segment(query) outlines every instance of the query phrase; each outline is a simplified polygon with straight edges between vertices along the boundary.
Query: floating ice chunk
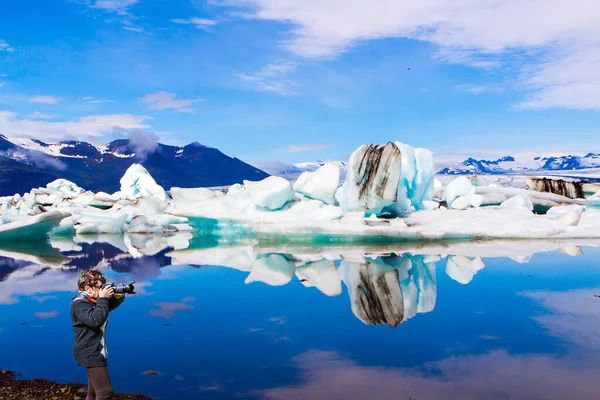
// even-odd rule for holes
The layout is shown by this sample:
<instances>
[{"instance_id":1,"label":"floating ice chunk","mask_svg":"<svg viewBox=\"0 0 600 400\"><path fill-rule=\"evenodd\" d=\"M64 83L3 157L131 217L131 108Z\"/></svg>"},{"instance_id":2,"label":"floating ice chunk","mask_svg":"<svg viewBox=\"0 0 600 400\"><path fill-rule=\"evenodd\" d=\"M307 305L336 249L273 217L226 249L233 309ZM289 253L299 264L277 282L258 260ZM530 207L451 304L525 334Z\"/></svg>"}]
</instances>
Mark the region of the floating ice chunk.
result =
<instances>
[{"instance_id":1,"label":"floating ice chunk","mask_svg":"<svg viewBox=\"0 0 600 400\"><path fill-rule=\"evenodd\" d=\"M232 195L238 192L246 190L244 186L244 185L237 183L230 186L226 194L227 196Z\"/></svg>"},{"instance_id":2,"label":"floating ice chunk","mask_svg":"<svg viewBox=\"0 0 600 400\"><path fill-rule=\"evenodd\" d=\"M315 287L327 296L336 296L342 293L341 281L336 267L334 261L323 259L319 261L311 262L296 270L296 275L305 287Z\"/></svg>"},{"instance_id":3,"label":"floating ice chunk","mask_svg":"<svg viewBox=\"0 0 600 400\"><path fill-rule=\"evenodd\" d=\"M220 191L215 190L211 190L207 188L186 188L172 187L170 190L171 197L172 197L175 203L180 204L190 203L194 203L224 196L224 194Z\"/></svg>"},{"instance_id":4,"label":"floating ice chunk","mask_svg":"<svg viewBox=\"0 0 600 400\"><path fill-rule=\"evenodd\" d=\"M396 142L401 150L403 157L407 154L414 152L414 167L415 173L412 181L409 181L409 177L405 176L404 172L407 168L402 171L401 177L401 184L404 183L408 189L408 198L411 204L406 204L404 210L408 211L412 207L417 210L423 209L423 202L433 200L434 194L434 165L433 156L430 150L421 148L412 149L412 147ZM406 179L403 183L402 179Z\"/></svg>"},{"instance_id":5,"label":"floating ice chunk","mask_svg":"<svg viewBox=\"0 0 600 400\"><path fill-rule=\"evenodd\" d=\"M437 178L434 178L434 198L439 199L443 199L444 186L443 185Z\"/></svg>"},{"instance_id":6,"label":"floating ice chunk","mask_svg":"<svg viewBox=\"0 0 600 400\"><path fill-rule=\"evenodd\" d=\"M485 265L480 257L472 258L464 256L458 256L450 255L447 257L446 272L450 278L458 282L465 285L471 282L474 276L477 272L485 267Z\"/></svg>"},{"instance_id":7,"label":"floating ice chunk","mask_svg":"<svg viewBox=\"0 0 600 400\"><path fill-rule=\"evenodd\" d=\"M578 205L572 205L568 206L556 206L549 209L546 214L547 217L553 219L559 218L570 212L581 213L585 211L585 207Z\"/></svg>"},{"instance_id":8,"label":"floating ice chunk","mask_svg":"<svg viewBox=\"0 0 600 400\"><path fill-rule=\"evenodd\" d=\"M121 187L120 194L126 198L137 198L145 196L153 196L163 201L167 199L165 190L159 185L156 182L147 170L141 164L132 164L127 170L120 181Z\"/></svg>"},{"instance_id":9,"label":"floating ice chunk","mask_svg":"<svg viewBox=\"0 0 600 400\"><path fill-rule=\"evenodd\" d=\"M362 224L364 223L365 213L364 211L356 211L352 212L346 212L341 215L339 219L339 222L345 224Z\"/></svg>"},{"instance_id":10,"label":"floating ice chunk","mask_svg":"<svg viewBox=\"0 0 600 400\"><path fill-rule=\"evenodd\" d=\"M169 232L176 232L177 229L168 225L156 225L149 222L147 217L143 215L138 215L131 219L130 223L125 228L128 233L134 233L157 234L163 234Z\"/></svg>"},{"instance_id":11,"label":"floating ice chunk","mask_svg":"<svg viewBox=\"0 0 600 400\"><path fill-rule=\"evenodd\" d=\"M324 165L315 171L313 172L305 172L300 175L293 187L295 191L304 195L312 199L320 200L327 204L333 204L335 200L335 193L338 188L340 180L340 165L330 163Z\"/></svg>"},{"instance_id":12,"label":"floating ice chunk","mask_svg":"<svg viewBox=\"0 0 600 400\"><path fill-rule=\"evenodd\" d=\"M254 205L272 210L277 210L283 207L285 204L294 199L294 191L290 182L283 178L274 176L270 176L258 182L244 181L244 185L247 191L249 192L251 201Z\"/></svg>"},{"instance_id":13,"label":"floating ice chunk","mask_svg":"<svg viewBox=\"0 0 600 400\"><path fill-rule=\"evenodd\" d=\"M451 209L464 210L470 207L474 207L476 208L480 207L484 200L483 196L474 194L475 195L458 196L453 202L452 200Z\"/></svg>"},{"instance_id":14,"label":"floating ice chunk","mask_svg":"<svg viewBox=\"0 0 600 400\"><path fill-rule=\"evenodd\" d=\"M0 241L14 241L47 238L52 230L59 225L60 221L71 214L55 210L32 216L27 216L15 221L0 225Z\"/></svg>"},{"instance_id":15,"label":"floating ice chunk","mask_svg":"<svg viewBox=\"0 0 600 400\"><path fill-rule=\"evenodd\" d=\"M533 211L534 207L533 203L528 196L522 195L517 195L501 203L501 207L505 208L518 209L525 209Z\"/></svg>"},{"instance_id":16,"label":"floating ice chunk","mask_svg":"<svg viewBox=\"0 0 600 400\"><path fill-rule=\"evenodd\" d=\"M85 190L78 186L74 183L65 179L57 179L45 185L47 189L55 191L62 193L71 197L75 197L85 192Z\"/></svg>"},{"instance_id":17,"label":"floating ice chunk","mask_svg":"<svg viewBox=\"0 0 600 400\"><path fill-rule=\"evenodd\" d=\"M471 182L467 177L462 176L452 181L445 187L443 196L445 200L449 207L453 208L452 204L457 197L473 195L475 191Z\"/></svg>"},{"instance_id":18,"label":"floating ice chunk","mask_svg":"<svg viewBox=\"0 0 600 400\"><path fill-rule=\"evenodd\" d=\"M263 282L272 286L282 286L290 282L295 272L295 267L292 262L282 255L278 254L271 254L259 257L253 262L251 272L245 281L246 285L253 282Z\"/></svg>"},{"instance_id":19,"label":"floating ice chunk","mask_svg":"<svg viewBox=\"0 0 600 400\"><path fill-rule=\"evenodd\" d=\"M427 201L423 201L423 209L426 210L435 210L439 208L440 204L436 201L429 201L425 200Z\"/></svg>"},{"instance_id":20,"label":"floating ice chunk","mask_svg":"<svg viewBox=\"0 0 600 400\"><path fill-rule=\"evenodd\" d=\"M103 221L101 220L93 222L82 223L81 225L76 226L76 234L80 235L85 234L99 234L103 233L120 234L124 232L127 218L127 214L125 214L116 219L107 219Z\"/></svg>"},{"instance_id":21,"label":"floating ice chunk","mask_svg":"<svg viewBox=\"0 0 600 400\"><path fill-rule=\"evenodd\" d=\"M401 170L402 158L401 152L394 143L390 142L384 146L378 145L362 145L351 155L346 180L336 194L336 198L344 212L353 211L365 211L378 214L386 207L396 202L398 198L398 189Z\"/></svg>"}]
</instances>

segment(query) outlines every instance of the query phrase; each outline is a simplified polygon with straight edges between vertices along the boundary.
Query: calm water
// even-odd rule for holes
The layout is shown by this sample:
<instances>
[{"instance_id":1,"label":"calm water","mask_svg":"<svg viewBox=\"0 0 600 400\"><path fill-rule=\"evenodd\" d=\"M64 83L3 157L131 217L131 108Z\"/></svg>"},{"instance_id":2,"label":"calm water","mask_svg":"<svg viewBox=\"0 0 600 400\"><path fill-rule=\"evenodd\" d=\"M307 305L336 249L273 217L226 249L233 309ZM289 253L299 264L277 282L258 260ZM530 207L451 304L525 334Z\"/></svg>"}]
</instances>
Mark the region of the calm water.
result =
<instances>
[{"instance_id":1,"label":"calm water","mask_svg":"<svg viewBox=\"0 0 600 400\"><path fill-rule=\"evenodd\" d=\"M373 399L600 399L600 296L600 250L592 247L548 246L538 243L488 243L477 246L445 245L422 248L261 248L246 246L208 248L180 251L133 245L114 239L77 245L59 244L62 252L40 244L0 250L0 367L21 372L24 378L42 377L60 381L74 381L85 374L71 357L72 335L69 308L79 271L94 267L103 269L109 278L118 282L137 280L140 293L127 299L123 306L111 314L108 330L109 367L116 390L149 394L159 399ZM152 377L142 374L149 370L160 372Z\"/></svg>"}]
</instances>

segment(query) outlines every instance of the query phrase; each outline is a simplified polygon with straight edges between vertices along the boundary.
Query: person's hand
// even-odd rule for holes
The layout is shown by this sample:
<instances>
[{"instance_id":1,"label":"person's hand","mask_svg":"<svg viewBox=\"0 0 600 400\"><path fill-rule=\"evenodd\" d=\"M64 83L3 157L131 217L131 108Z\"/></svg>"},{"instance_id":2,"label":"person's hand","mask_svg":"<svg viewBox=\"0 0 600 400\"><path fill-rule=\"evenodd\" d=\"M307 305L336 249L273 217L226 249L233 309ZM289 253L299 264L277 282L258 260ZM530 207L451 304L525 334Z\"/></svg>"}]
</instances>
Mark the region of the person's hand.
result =
<instances>
[{"instance_id":1,"label":"person's hand","mask_svg":"<svg viewBox=\"0 0 600 400\"><path fill-rule=\"evenodd\" d=\"M116 293L118 294L114 294L113 297L116 299L120 299L126 296L125 295L124 293Z\"/></svg>"},{"instance_id":2,"label":"person's hand","mask_svg":"<svg viewBox=\"0 0 600 400\"><path fill-rule=\"evenodd\" d=\"M114 290L113 288L109 286L100 290L99 294L99 298L109 298L113 296L114 294Z\"/></svg>"}]
</instances>

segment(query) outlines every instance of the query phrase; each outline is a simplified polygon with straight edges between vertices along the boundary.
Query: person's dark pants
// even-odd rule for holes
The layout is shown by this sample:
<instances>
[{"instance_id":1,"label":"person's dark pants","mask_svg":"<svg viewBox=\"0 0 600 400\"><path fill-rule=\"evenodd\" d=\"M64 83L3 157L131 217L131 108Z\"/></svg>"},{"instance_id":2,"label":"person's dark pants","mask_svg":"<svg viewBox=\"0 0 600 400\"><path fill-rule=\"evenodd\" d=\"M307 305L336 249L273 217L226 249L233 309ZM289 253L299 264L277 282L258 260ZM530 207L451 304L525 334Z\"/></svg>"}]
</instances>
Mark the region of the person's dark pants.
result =
<instances>
[{"instance_id":1,"label":"person's dark pants","mask_svg":"<svg viewBox=\"0 0 600 400\"><path fill-rule=\"evenodd\" d=\"M114 392L110 377L106 367L95 367L91 368L87 368L88 376L88 390L86 400L107 400L111 399Z\"/></svg>"}]
</instances>

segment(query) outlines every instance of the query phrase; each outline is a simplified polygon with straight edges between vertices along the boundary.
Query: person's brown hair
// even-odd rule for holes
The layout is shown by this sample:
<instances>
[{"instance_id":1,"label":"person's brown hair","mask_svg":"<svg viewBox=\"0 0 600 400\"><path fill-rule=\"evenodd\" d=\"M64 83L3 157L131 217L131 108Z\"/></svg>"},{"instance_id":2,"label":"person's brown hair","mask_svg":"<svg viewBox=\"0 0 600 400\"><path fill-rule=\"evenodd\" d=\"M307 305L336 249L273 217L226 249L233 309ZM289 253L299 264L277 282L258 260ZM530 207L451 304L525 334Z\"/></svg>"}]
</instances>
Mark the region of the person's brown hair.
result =
<instances>
[{"instance_id":1,"label":"person's brown hair","mask_svg":"<svg viewBox=\"0 0 600 400\"><path fill-rule=\"evenodd\" d=\"M105 278L100 271L96 270L86 270L81 274L78 282L78 286L79 290L84 290L86 286L94 287L98 282L102 283L103 285L107 282Z\"/></svg>"}]
</instances>

